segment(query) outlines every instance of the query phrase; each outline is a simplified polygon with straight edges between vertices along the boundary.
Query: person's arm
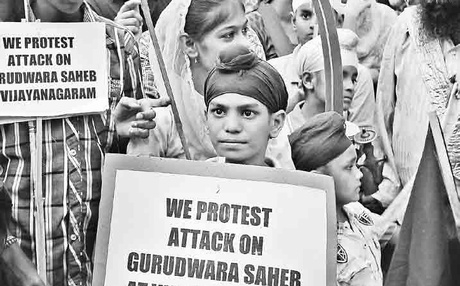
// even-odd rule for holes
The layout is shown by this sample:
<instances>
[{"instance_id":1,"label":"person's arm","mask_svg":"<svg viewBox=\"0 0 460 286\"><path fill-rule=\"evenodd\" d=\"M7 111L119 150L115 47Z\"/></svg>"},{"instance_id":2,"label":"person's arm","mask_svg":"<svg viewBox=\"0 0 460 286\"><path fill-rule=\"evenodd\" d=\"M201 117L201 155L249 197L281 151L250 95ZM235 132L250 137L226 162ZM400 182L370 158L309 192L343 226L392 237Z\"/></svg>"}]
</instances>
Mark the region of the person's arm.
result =
<instances>
[{"instance_id":1,"label":"person's arm","mask_svg":"<svg viewBox=\"0 0 460 286\"><path fill-rule=\"evenodd\" d=\"M122 94L115 94L111 95L111 99L120 98L116 105L112 104L113 112L111 118L115 127L116 133L120 141L127 143L126 138L146 138L149 134L149 130L155 128L156 124L154 120L156 114L153 108L169 105L169 98L158 98L155 86L152 86L147 94L141 84L143 81L141 66L141 57L136 47L137 43L129 33L124 38L125 41L123 50L125 57L121 59L125 62L121 65L112 65L115 66L125 67L124 71L119 71L124 73L123 82L122 86L123 90ZM116 92L117 88L112 88L112 92ZM127 1L130 2L135 3L135 1ZM115 28L116 33L118 28Z\"/></svg>"},{"instance_id":2,"label":"person's arm","mask_svg":"<svg viewBox=\"0 0 460 286\"><path fill-rule=\"evenodd\" d=\"M11 220L11 206L12 208L11 200L1 181L0 182L0 262L0 276L8 283L13 283L10 285L35 286L44 286L44 284L40 278L33 263L29 260L19 246L16 237L12 236L8 228L8 225Z\"/></svg>"},{"instance_id":3,"label":"person's arm","mask_svg":"<svg viewBox=\"0 0 460 286\"><path fill-rule=\"evenodd\" d=\"M156 120L157 126L153 129L149 130L149 134L144 138L136 137L132 137L128 145L127 154L131 155L140 156L166 157L171 158L184 158L185 154L176 128L172 113L171 108L167 107L168 108L156 108Z\"/></svg>"},{"instance_id":4,"label":"person's arm","mask_svg":"<svg viewBox=\"0 0 460 286\"><path fill-rule=\"evenodd\" d=\"M394 108L396 101L396 88L397 80L395 74L395 68L396 58L400 51L403 45L407 40L407 29L403 23L398 23L393 28L389 36L389 39L385 48L383 56L377 91L376 102L375 125L377 129L378 137L376 141L378 148L375 150L382 150L383 154L378 154L379 158L385 154L389 159L384 163L383 172L383 181L380 183L378 191L371 196L380 201L384 207L388 206L398 194L400 190L400 182L397 174L392 147Z\"/></svg>"},{"instance_id":5,"label":"person's arm","mask_svg":"<svg viewBox=\"0 0 460 286\"><path fill-rule=\"evenodd\" d=\"M26 256L17 243L14 239L15 238L10 236L10 241L9 239L8 244L1 254L0 257L0 270L5 280L12 283L12 285L33 286L46 286L40 278L34 265Z\"/></svg>"},{"instance_id":6,"label":"person's arm","mask_svg":"<svg viewBox=\"0 0 460 286\"><path fill-rule=\"evenodd\" d=\"M359 64L358 67L358 75L356 84L355 93L350 106L349 111L348 121L352 122L359 126L374 126L375 100L374 87L372 77L368 68L364 66Z\"/></svg>"},{"instance_id":7,"label":"person's arm","mask_svg":"<svg viewBox=\"0 0 460 286\"><path fill-rule=\"evenodd\" d=\"M123 4L117 14L114 20L116 23L121 25L125 27L132 32L136 39L139 40L141 36L142 32L143 19L140 13L139 7L141 4L141 0L129 0Z\"/></svg>"}]
</instances>

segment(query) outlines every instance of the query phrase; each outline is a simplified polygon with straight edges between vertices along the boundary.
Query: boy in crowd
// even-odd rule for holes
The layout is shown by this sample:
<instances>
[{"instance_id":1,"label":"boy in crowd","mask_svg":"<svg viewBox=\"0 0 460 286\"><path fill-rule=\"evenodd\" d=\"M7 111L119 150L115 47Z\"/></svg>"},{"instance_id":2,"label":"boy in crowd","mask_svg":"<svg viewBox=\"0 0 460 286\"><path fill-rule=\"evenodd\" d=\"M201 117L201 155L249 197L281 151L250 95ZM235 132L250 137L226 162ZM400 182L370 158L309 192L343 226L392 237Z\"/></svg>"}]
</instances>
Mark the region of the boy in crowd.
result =
<instances>
[{"instance_id":1,"label":"boy in crowd","mask_svg":"<svg viewBox=\"0 0 460 286\"><path fill-rule=\"evenodd\" d=\"M291 112L287 116L285 125L279 137L270 141L269 147L269 151L274 157L278 159L285 168L293 169L290 153L290 148L287 137L292 132L303 125L308 119L317 114L325 111L325 102L326 98L325 89L325 81L324 60L321 41L321 37L316 37L303 44L296 52L295 59L292 63L290 69L295 71L295 76L299 82L299 88L304 97L303 100L296 104ZM355 98L355 93L356 83L358 76L358 60L356 52L356 46L358 42L358 38L352 31L344 29L338 29L339 42L342 61L343 75L343 80L344 112L348 114L349 109ZM373 91L366 95L366 99L360 107L363 113L367 113L375 108L374 105ZM368 119L360 121L353 117L349 116L356 125L368 125L373 121L367 122ZM369 76L368 83L372 91L372 82ZM275 63L276 69L276 62L270 60L270 63Z\"/></svg>"},{"instance_id":2,"label":"boy in crowd","mask_svg":"<svg viewBox=\"0 0 460 286\"><path fill-rule=\"evenodd\" d=\"M379 241L386 229L386 225L378 215L372 213L359 203L358 204L362 174L356 165L356 150L352 143L345 134L345 121L342 116L335 112L325 112L312 117L307 123L293 133L289 138L292 148L292 158L297 170L318 172L330 176L334 179L336 198L337 230L337 285L351 285L382 286L383 282L382 272L380 264L381 251Z\"/></svg>"},{"instance_id":3,"label":"boy in crowd","mask_svg":"<svg viewBox=\"0 0 460 286\"><path fill-rule=\"evenodd\" d=\"M209 74L206 80L204 98L206 106L207 124L211 141L219 157L225 158L225 162L241 164L278 167L277 161L266 157L267 144L270 138L275 138L283 127L288 96L283 80L276 70L268 63L260 59L245 46L235 45L220 53L218 64Z\"/></svg>"}]
</instances>

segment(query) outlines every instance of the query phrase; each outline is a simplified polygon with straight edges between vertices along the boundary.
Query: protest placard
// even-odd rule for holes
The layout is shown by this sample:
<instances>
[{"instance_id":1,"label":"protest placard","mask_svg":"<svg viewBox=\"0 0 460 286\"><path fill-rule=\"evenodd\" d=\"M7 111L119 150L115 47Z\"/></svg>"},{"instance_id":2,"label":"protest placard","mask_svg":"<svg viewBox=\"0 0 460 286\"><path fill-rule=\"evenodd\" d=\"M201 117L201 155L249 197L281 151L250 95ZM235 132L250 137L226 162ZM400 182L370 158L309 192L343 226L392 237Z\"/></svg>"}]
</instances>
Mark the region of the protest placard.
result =
<instances>
[{"instance_id":1,"label":"protest placard","mask_svg":"<svg viewBox=\"0 0 460 286\"><path fill-rule=\"evenodd\" d=\"M9 23L0 23L0 119L3 123L14 121L18 117L51 117L104 112L108 107L108 90L107 57L105 37L105 27L103 23Z\"/></svg>"},{"instance_id":2,"label":"protest placard","mask_svg":"<svg viewBox=\"0 0 460 286\"><path fill-rule=\"evenodd\" d=\"M106 159L96 248L94 285L127 286L178 285L188 286L209 285L276 285L280 286L321 285L335 285L336 232L335 204L332 178L326 176L271 168L156 158L142 158L109 154Z\"/></svg>"}]
</instances>

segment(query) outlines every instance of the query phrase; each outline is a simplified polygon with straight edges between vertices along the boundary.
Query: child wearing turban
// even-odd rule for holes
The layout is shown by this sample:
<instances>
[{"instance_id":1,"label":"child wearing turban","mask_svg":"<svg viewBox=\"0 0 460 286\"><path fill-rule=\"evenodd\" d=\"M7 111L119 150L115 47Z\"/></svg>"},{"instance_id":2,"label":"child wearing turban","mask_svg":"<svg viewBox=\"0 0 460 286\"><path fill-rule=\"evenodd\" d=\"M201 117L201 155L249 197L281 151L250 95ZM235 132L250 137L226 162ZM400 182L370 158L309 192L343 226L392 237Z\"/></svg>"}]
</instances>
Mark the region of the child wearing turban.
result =
<instances>
[{"instance_id":1,"label":"child wearing turban","mask_svg":"<svg viewBox=\"0 0 460 286\"><path fill-rule=\"evenodd\" d=\"M246 47L238 45L234 45L220 53L218 65L209 74L205 82L204 93L204 99L206 107L207 124L211 141L218 155L225 158L226 162L255 165L278 165L272 160L267 160L265 155L269 138L275 138L283 126L284 122L288 96L283 80L276 70L268 63L260 59Z\"/></svg>"},{"instance_id":2,"label":"child wearing turban","mask_svg":"<svg viewBox=\"0 0 460 286\"><path fill-rule=\"evenodd\" d=\"M325 112L312 117L307 123L290 135L289 139L292 147L292 158L295 165L298 170L318 172L333 177L335 186L337 222L337 285L355 285L378 286L383 285L382 271L380 264L381 251L379 241L387 228L385 222L377 215L372 213L358 202L362 174L356 166L356 150L345 133L345 121L342 116L335 112Z\"/></svg>"},{"instance_id":3,"label":"child wearing turban","mask_svg":"<svg viewBox=\"0 0 460 286\"><path fill-rule=\"evenodd\" d=\"M322 48L321 37L315 37L299 48L292 63L290 68L294 70L305 98L299 103L294 108L287 116L285 126L277 139L271 141L268 147L270 154L279 159L283 166L288 169L295 169L291 161L284 158L290 158L289 154L290 148L287 136L300 127L313 116L317 114L325 111L325 83L324 58ZM358 42L358 37L352 31L344 29L337 29L339 41L343 72L343 82L344 110L347 112L354 98L357 83L359 66L356 51L356 46ZM375 104L371 79L369 75L367 82L370 88L366 95L364 101L362 96L358 101L361 102L360 108L373 112ZM373 117L368 115L369 120L368 124L371 124ZM358 126L354 126L355 133L359 132Z\"/></svg>"}]
</instances>

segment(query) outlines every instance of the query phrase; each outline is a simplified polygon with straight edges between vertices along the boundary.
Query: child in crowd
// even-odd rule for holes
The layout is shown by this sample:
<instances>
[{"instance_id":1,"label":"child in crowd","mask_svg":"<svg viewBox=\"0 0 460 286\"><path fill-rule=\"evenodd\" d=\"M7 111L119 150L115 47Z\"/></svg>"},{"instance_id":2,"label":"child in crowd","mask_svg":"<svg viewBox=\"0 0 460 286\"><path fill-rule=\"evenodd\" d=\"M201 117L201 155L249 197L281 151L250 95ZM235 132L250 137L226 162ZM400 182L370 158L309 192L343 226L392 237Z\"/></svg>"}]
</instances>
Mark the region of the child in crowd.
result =
<instances>
[{"instance_id":1,"label":"child in crowd","mask_svg":"<svg viewBox=\"0 0 460 286\"><path fill-rule=\"evenodd\" d=\"M287 111L290 112L297 103L304 99L303 92L298 87L300 81L296 71L294 68L295 64L296 56L301 46L314 37L317 25L316 15L314 11L312 0L292 0L292 7L293 12L292 17L292 25L298 44L295 48L292 53L281 57L274 58L269 61L278 71L284 79L289 95L288 107Z\"/></svg>"},{"instance_id":2,"label":"child in crowd","mask_svg":"<svg viewBox=\"0 0 460 286\"><path fill-rule=\"evenodd\" d=\"M356 150L352 143L345 134L345 121L342 116L335 112L325 112L312 117L289 137L292 148L292 158L297 170L312 171L331 176L334 180L336 197L337 229L337 285L351 285L382 286L383 282L382 272L380 264L381 251L379 241L386 229L385 224L378 215L372 213L359 203L358 203L362 174L356 166Z\"/></svg>"},{"instance_id":3,"label":"child in crowd","mask_svg":"<svg viewBox=\"0 0 460 286\"><path fill-rule=\"evenodd\" d=\"M286 168L294 168L290 159L290 148L287 137L292 132L303 125L308 119L317 114L325 111L325 82L324 61L321 41L320 37L316 37L307 42L297 50L295 60L290 68L295 70L296 75L300 82L300 87L305 98L300 103L296 104L294 108L287 116L285 127L279 137L271 141L268 150L270 154L279 160L282 165ZM342 60L343 76L343 80L344 112L347 113L353 101L355 93L356 82L358 75L358 60L355 49L358 41L357 37L352 31L344 29L338 29L341 56ZM373 91L366 96L365 104L360 107L365 112L373 112L375 105ZM372 82L369 76L368 84L372 90ZM362 126L363 122L359 122Z\"/></svg>"},{"instance_id":4,"label":"child in crowd","mask_svg":"<svg viewBox=\"0 0 460 286\"><path fill-rule=\"evenodd\" d=\"M278 71L282 76L285 81L289 95L289 99L287 113L291 112L297 104L305 99L305 95L302 87L301 80L296 67L299 59L298 54L302 45L303 45L317 35L318 31L317 19L314 9L312 0L293 0L292 5L293 12L292 19L292 24L298 40L299 44L294 50L292 54L274 59L269 61ZM368 68L360 64L357 64L358 75L356 79L355 93L353 99L349 105L347 120L352 122L359 126L369 126L373 124L373 116L375 105L375 101L374 88L371 74ZM359 45L359 40L355 43L349 37L356 38L356 36L351 36L350 32L343 32L346 36L339 37L340 45L343 46L343 41L353 42L353 46L348 48L358 55L357 48ZM336 12L336 23L339 30L342 25L342 19ZM346 64L342 63L343 67Z\"/></svg>"},{"instance_id":5,"label":"child in crowd","mask_svg":"<svg viewBox=\"0 0 460 286\"><path fill-rule=\"evenodd\" d=\"M247 36L248 24L242 3L238 0L172 0L169 6L164 10L157 23L156 28L157 35L168 73L189 151L193 160L204 160L215 157L216 153L207 132L205 115L206 107L203 99L205 79L210 71L215 65L220 52L232 45L236 44L246 46L254 51ZM148 139L132 139L128 147L128 154L135 155L144 155L175 158L183 158L185 155L183 147L179 138L171 108L158 108L156 112L156 127L151 130ZM155 83L161 96L167 96L162 80L162 76L158 66L153 46L148 39L148 34L144 34L141 40L141 59L143 63L144 73L149 74L148 67L153 70Z\"/></svg>"},{"instance_id":6,"label":"child in crowd","mask_svg":"<svg viewBox=\"0 0 460 286\"><path fill-rule=\"evenodd\" d=\"M215 68L211 71L206 79L204 97L206 108L207 124L210 138L218 156L225 158L226 162L241 164L278 167L277 162L265 155L268 142L270 138L275 138L283 127L288 96L283 80L276 70L268 63L260 59L246 47L238 45L234 45L220 53L219 62Z\"/></svg>"}]
</instances>

